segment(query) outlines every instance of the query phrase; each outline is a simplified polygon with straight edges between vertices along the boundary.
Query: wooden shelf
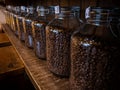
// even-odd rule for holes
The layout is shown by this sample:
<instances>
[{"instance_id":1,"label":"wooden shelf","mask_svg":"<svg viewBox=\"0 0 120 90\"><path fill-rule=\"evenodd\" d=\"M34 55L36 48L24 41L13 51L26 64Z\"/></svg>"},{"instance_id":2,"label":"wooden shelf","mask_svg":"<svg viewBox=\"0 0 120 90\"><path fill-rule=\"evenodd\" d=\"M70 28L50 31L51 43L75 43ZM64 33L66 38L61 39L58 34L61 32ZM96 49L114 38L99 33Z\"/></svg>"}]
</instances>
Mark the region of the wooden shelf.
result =
<instances>
[{"instance_id":1,"label":"wooden shelf","mask_svg":"<svg viewBox=\"0 0 120 90\"><path fill-rule=\"evenodd\" d=\"M22 73L24 73L24 66L20 59L20 58L12 45L10 46L8 46L0 47L0 80L2 80L8 78L13 77Z\"/></svg>"},{"instance_id":2,"label":"wooden shelf","mask_svg":"<svg viewBox=\"0 0 120 90\"><path fill-rule=\"evenodd\" d=\"M36 90L70 90L69 85L69 79L67 78L62 78L58 77L53 74L48 70L46 61L44 60L38 59L35 55L33 50L26 47L25 47L24 43L19 40L13 33L9 27L9 26L5 24L1 25L3 26L3 29L8 36L13 45L16 49L16 50L21 57L23 59L21 59L24 64L25 68L25 70L34 86L35 86Z\"/></svg>"},{"instance_id":3,"label":"wooden shelf","mask_svg":"<svg viewBox=\"0 0 120 90\"><path fill-rule=\"evenodd\" d=\"M12 44L11 43L6 34L1 32L0 33L0 47L8 46Z\"/></svg>"},{"instance_id":4,"label":"wooden shelf","mask_svg":"<svg viewBox=\"0 0 120 90\"><path fill-rule=\"evenodd\" d=\"M12 45L7 35L5 34L7 33L0 32L0 80L4 80L8 78L10 78L20 74L24 73L24 66L21 60L20 59L20 58L14 47Z\"/></svg>"}]
</instances>

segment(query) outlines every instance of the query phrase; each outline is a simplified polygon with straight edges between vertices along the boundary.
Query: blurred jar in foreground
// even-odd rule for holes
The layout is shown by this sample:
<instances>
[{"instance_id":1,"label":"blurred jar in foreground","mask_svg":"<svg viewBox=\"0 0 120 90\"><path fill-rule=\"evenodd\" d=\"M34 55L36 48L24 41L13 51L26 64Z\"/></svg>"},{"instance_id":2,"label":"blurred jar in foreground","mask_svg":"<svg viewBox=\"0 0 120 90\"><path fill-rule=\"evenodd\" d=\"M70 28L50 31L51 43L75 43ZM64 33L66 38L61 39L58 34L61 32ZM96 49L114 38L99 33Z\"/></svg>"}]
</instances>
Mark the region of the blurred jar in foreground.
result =
<instances>
[{"instance_id":1,"label":"blurred jar in foreground","mask_svg":"<svg viewBox=\"0 0 120 90\"><path fill-rule=\"evenodd\" d=\"M71 90L119 90L120 88L118 83L120 80L120 28L118 27L119 23L120 15L120 9L118 8L106 8L94 7L90 7L88 8L87 9L86 16L87 22L82 26L84 27L80 28L75 32L74 33L71 38L71 69L70 84Z\"/></svg>"}]
</instances>

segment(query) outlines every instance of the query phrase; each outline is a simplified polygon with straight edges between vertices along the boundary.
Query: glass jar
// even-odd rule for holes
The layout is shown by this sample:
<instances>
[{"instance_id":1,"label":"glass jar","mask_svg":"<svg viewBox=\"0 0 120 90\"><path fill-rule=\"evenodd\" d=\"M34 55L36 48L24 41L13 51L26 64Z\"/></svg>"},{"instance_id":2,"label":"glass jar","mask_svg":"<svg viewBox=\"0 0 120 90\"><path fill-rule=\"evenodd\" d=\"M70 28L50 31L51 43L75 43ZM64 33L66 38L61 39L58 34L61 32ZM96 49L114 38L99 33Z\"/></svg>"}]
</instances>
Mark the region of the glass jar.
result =
<instances>
[{"instance_id":1,"label":"glass jar","mask_svg":"<svg viewBox=\"0 0 120 90\"><path fill-rule=\"evenodd\" d=\"M12 17L13 13L11 12L9 12L9 22L10 20L9 25L12 31Z\"/></svg>"},{"instance_id":2,"label":"glass jar","mask_svg":"<svg viewBox=\"0 0 120 90\"><path fill-rule=\"evenodd\" d=\"M10 27L11 24L11 20L10 16L11 12L11 6L9 5L6 6L7 12L7 22Z\"/></svg>"},{"instance_id":3,"label":"glass jar","mask_svg":"<svg viewBox=\"0 0 120 90\"><path fill-rule=\"evenodd\" d=\"M12 21L12 12L9 12L9 26L11 29L12 23L11 25Z\"/></svg>"},{"instance_id":4,"label":"glass jar","mask_svg":"<svg viewBox=\"0 0 120 90\"><path fill-rule=\"evenodd\" d=\"M27 14L27 8L25 6L21 6L21 9L20 14L17 18L16 23L17 21L17 29L15 34L16 34L21 41L24 41L25 39L25 34L23 33L24 31L23 24L23 20L24 18Z\"/></svg>"},{"instance_id":5,"label":"glass jar","mask_svg":"<svg viewBox=\"0 0 120 90\"><path fill-rule=\"evenodd\" d=\"M9 20L8 24L11 29L12 25L12 6L10 4L7 8L8 10L8 14Z\"/></svg>"},{"instance_id":6,"label":"glass jar","mask_svg":"<svg viewBox=\"0 0 120 90\"><path fill-rule=\"evenodd\" d=\"M23 22L24 24L23 23L24 27L25 39L25 45L29 48L33 48L34 46L32 32L32 23L35 19L36 20L37 13L35 8L31 6L28 8L28 14L25 18Z\"/></svg>"},{"instance_id":7,"label":"glass jar","mask_svg":"<svg viewBox=\"0 0 120 90\"><path fill-rule=\"evenodd\" d=\"M11 6L11 10L10 17L10 26L12 31L14 32L14 18L15 10L15 6Z\"/></svg>"},{"instance_id":8,"label":"glass jar","mask_svg":"<svg viewBox=\"0 0 120 90\"><path fill-rule=\"evenodd\" d=\"M70 73L70 38L73 32L76 28L80 26L81 22L80 23L80 19L75 16L75 13L72 13L71 8L67 7L62 7L59 11L59 6L56 6L55 9L57 14L56 14L54 19L46 26L46 45L47 55L47 59L48 69L55 74L59 76L68 77Z\"/></svg>"},{"instance_id":9,"label":"glass jar","mask_svg":"<svg viewBox=\"0 0 120 90\"><path fill-rule=\"evenodd\" d=\"M112 9L113 8L106 8L94 7L90 7L88 8L87 9L87 14L86 12L87 18L86 22L87 21L83 26L84 27L80 28L75 32L74 33L71 38L71 69L70 84L71 90L120 90L118 82L120 81L120 69L119 71L120 65L120 28L118 27L117 27L119 22L118 20L120 17L120 9L116 8Z\"/></svg>"},{"instance_id":10,"label":"glass jar","mask_svg":"<svg viewBox=\"0 0 120 90\"><path fill-rule=\"evenodd\" d=\"M17 22L16 19L17 19L17 17L19 16L20 13L20 6L17 6L15 7L15 11L13 15L13 31L14 31L14 33L16 33L16 30L19 30L17 29ZM15 34L15 35L17 35Z\"/></svg>"},{"instance_id":11,"label":"glass jar","mask_svg":"<svg viewBox=\"0 0 120 90\"><path fill-rule=\"evenodd\" d=\"M12 7L11 10L12 8L11 17L11 29L14 33L14 17L13 19L15 11L15 7L13 5Z\"/></svg>"},{"instance_id":12,"label":"glass jar","mask_svg":"<svg viewBox=\"0 0 120 90\"><path fill-rule=\"evenodd\" d=\"M34 22L33 26L34 26L33 32L34 42L34 48L35 54L37 57L45 60L46 58L46 33L45 28L48 23L52 18L53 13L50 11L50 8L41 6L42 7L39 7L38 12L38 16L37 20L39 21Z\"/></svg>"}]
</instances>

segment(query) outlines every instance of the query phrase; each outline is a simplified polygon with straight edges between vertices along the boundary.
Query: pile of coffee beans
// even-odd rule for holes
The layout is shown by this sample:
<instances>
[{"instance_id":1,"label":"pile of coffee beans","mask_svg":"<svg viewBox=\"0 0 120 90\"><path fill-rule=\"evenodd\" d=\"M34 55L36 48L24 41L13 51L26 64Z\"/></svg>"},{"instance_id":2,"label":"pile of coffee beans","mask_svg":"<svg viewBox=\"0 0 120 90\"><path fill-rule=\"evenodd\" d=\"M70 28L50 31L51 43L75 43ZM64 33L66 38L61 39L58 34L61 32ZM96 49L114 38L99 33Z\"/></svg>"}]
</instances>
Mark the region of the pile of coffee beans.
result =
<instances>
[{"instance_id":1,"label":"pile of coffee beans","mask_svg":"<svg viewBox=\"0 0 120 90\"><path fill-rule=\"evenodd\" d=\"M70 73L70 38L73 31L74 30L68 30L63 28L59 26L60 27L54 26L47 26L46 29L46 43L47 53L47 57L48 67L50 71L60 76L65 76L65 77L67 76L68 77Z\"/></svg>"}]
</instances>

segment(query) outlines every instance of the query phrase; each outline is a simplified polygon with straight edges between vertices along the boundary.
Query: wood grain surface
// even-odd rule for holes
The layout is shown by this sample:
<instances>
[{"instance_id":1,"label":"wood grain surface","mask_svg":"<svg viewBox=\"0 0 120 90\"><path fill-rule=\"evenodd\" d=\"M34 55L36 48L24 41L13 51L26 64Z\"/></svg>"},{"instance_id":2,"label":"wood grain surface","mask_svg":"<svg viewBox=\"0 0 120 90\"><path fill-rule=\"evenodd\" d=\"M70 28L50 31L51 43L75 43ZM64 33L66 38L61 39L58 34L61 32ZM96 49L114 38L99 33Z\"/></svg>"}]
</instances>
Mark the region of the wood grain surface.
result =
<instances>
[{"instance_id":1,"label":"wood grain surface","mask_svg":"<svg viewBox=\"0 0 120 90\"><path fill-rule=\"evenodd\" d=\"M8 77L20 74L21 72L22 74L24 70L24 66L20 59L20 58L15 50L13 46L6 46L4 47L0 47L0 79L8 78Z\"/></svg>"},{"instance_id":2,"label":"wood grain surface","mask_svg":"<svg viewBox=\"0 0 120 90\"><path fill-rule=\"evenodd\" d=\"M0 35L0 47L8 46L12 44L11 43L9 39L6 34L1 32Z\"/></svg>"}]
</instances>

